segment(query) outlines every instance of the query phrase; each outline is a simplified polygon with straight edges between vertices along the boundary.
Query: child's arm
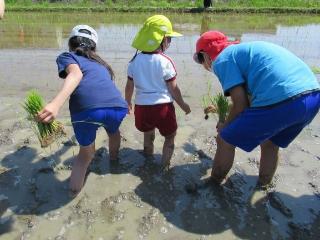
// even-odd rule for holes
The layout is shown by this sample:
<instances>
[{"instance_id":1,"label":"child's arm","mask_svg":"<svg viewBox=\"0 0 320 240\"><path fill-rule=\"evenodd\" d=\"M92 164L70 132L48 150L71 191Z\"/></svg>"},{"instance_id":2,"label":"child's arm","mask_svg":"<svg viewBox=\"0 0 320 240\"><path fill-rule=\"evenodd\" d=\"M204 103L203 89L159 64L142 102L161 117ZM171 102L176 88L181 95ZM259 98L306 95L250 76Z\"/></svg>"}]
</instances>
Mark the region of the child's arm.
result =
<instances>
[{"instance_id":1,"label":"child's arm","mask_svg":"<svg viewBox=\"0 0 320 240\"><path fill-rule=\"evenodd\" d=\"M246 92L243 86L236 86L230 90L230 95L232 102L232 104L228 115L225 122L224 123L218 122L217 125L217 131L220 132L224 126L225 126L231 122L242 112L247 108L249 107L249 100Z\"/></svg>"},{"instance_id":2,"label":"child's arm","mask_svg":"<svg viewBox=\"0 0 320 240\"><path fill-rule=\"evenodd\" d=\"M131 101L134 89L134 84L133 80L128 77L127 82L125 88L125 99L127 102L129 109L129 114L133 113L132 112L132 105Z\"/></svg>"},{"instance_id":3,"label":"child's arm","mask_svg":"<svg viewBox=\"0 0 320 240\"><path fill-rule=\"evenodd\" d=\"M176 80L171 80L173 81L166 81L168 89L173 98L184 112L187 114L189 114L191 111L190 106L186 103L185 103L181 94L181 92L177 84Z\"/></svg>"},{"instance_id":4,"label":"child's arm","mask_svg":"<svg viewBox=\"0 0 320 240\"><path fill-rule=\"evenodd\" d=\"M39 121L44 122L49 122L56 118L57 115L60 109L64 103L69 97L75 89L79 84L83 76L82 72L77 64L70 64L66 69L67 74L68 74L61 89L54 99L48 104L38 113L38 117Z\"/></svg>"}]
</instances>

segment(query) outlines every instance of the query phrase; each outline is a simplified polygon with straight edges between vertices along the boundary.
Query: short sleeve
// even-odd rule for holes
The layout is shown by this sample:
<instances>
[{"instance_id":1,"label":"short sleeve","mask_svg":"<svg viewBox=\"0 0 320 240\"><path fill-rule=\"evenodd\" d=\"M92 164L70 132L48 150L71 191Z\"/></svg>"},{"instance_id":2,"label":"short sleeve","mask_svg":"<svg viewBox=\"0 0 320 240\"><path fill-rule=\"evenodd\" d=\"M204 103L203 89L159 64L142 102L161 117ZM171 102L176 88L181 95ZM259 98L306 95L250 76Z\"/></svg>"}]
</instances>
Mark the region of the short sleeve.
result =
<instances>
[{"instance_id":1,"label":"short sleeve","mask_svg":"<svg viewBox=\"0 0 320 240\"><path fill-rule=\"evenodd\" d=\"M58 73L60 78L66 78L67 74L66 72L66 68L71 64L80 64L76 61L75 57L70 53L66 52L61 54L57 57L56 63L57 62L58 69Z\"/></svg>"},{"instance_id":2,"label":"short sleeve","mask_svg":"<svg viewBox=\"0 0 320 240\"><path fill-rule=\"evenodd\" d=\"M173 62L170 58L165 55L162 55L166 58L165 59L163 66L163 77L165 81L171 81L176 79L177 74L175 66Z\"/></svg>"},{"instance_id":3,"label":"short sleeve","mask_svg":"<svg viewBox=\"0 0 320 240\"><path fill-rule=\"evenodd\" d=\"M212 67L214 72L218 78L222 86L225 95L228 96L229 94L229 90L236 86L241 85L245 83L245 81L238 66L235 61L232 58L228 60L225 60L218 62L214 62Z\"/></svg>"},{"instance_id":4,"label":"short sleeve","mask_svg":"<svg viewBox=\"0 0 320 240\"><path fill-rule=\"evenodd\" d=\"M129 79L133 79L133 65L131 61L128 66L127 73L127 75Z\"/></svg>"}]
</instances>

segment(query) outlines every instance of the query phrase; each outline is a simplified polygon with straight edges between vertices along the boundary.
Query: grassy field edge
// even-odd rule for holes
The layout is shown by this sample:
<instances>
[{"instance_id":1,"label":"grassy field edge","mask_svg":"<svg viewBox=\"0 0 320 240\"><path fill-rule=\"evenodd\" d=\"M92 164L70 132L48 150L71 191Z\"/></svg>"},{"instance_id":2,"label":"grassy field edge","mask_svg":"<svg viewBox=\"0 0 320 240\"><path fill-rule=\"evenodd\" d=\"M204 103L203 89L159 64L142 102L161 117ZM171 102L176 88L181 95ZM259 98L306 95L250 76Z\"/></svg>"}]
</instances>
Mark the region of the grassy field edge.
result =
<instances>
[{"instance_id":1,"label":"grassy field edge","mask_svg":"<svg viewBox=\"0 0 320 240\"><path fill-rule=\"evenodd\" d=\"M235 13L290 13L313 14L320 14L320 8L310 8L288 7L218 7L207 9L202 8L182 7L184 8L178 7L118 7L96 6L75 6L71 5L55 6L44 6L40 5L28 6L16 6L6 5L6 11L11 12L19 12L23 11L28 12L50 12L73 11L80 11L103 12L108 12L112 11L123 12L172 12L195 13L207 12L210 13L222 13L226 12Z\"/></svg>"}]
</instances>

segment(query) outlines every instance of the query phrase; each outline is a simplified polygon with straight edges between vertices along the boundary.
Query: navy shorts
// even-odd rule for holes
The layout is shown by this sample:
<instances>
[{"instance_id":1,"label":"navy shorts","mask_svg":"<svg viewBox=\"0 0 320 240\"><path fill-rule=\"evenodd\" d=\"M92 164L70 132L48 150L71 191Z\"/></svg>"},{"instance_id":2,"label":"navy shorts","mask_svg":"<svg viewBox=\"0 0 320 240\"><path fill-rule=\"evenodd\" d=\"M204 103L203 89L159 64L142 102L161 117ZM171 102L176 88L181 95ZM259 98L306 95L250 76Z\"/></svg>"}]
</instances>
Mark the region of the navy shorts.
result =
<instances>
[{"instance_id":1,"label":"navy shorts","mask_svg":"<svg viewBox=\"0 0 320 240\"><path fill-rule=\"evenodd\" d=\"M112 107L109 108L105 108L91 109L78 113L72 115L71 118L72 123L75 135L77 140L81 146L87 146L94 142L96 138L96 133L97 129L101 126L105 128L108 134L113 134L117 132L122 121L128 112L128 108Z\"/></svg>"},{"instance_id":2,"label":"navy shorts","mask_svg":"<svg viewBox=\"0 0 320 240\"><path fill-rule=\"evenodd\" d=\"M318 91L303 95L288 101L283 102L271 107L257 108L248 108L241 113L237 118L224 128L222 130L220 134L223 139L230 144L249 152L262 143L267 140L271 141L276 145L283 148L287 147L298 135L306 125L310 123L319 111L320 103L320 92Z\"/></svg>"}]
</instances>

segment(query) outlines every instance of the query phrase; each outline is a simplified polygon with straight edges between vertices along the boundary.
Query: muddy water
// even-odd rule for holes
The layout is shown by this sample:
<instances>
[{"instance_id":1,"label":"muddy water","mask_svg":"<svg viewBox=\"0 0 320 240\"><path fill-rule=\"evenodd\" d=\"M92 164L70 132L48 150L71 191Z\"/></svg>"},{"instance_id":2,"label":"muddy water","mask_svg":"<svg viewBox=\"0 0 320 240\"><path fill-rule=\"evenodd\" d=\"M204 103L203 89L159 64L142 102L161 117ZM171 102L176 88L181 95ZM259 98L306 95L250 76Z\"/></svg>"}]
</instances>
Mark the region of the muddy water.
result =
<instances>
[{"instance_id":1,"label":"muddy water","mask_svg":"<svg viewBox=\"0 0 320 240\"><path fill-rule=\"evenodd\" d=\"M127 117L121 127L123 139L119 165L109 165L106 135L101 129L98 133L96 144L98 151L92 164L83 190L76 198L70 198L67 189L72 161L78 150L73 142L67 105L62 110L58 118L65 124L69 137L47 149L41 149L33 133L25 122L20 104L28 89L38 88L48 101L55 94L61 83L57 76L55 58L60 52L65 51L69 31L76 24L89 24L97 29L99 36L98 53L111 64L116 73L118 87L123 91L126 78L126 65L135 52L129 45L147 14L77 13L8 13L0 25L0 162L0 239L216 239L318 239L320 235L320 150L320 120L318 116L290 147L281 151L281 159L273 187L264 191L255 189L259 162L259 148L248 154L239 150L228 180L222 187L204 188L197 191L186 191L185 186L199 183L201 179L209 176L215 147L215 118L204 121L201 106L201 96L207 92L207 81L212 81L214 93L221 90L214 76L192 62L195 41L201 32L211 29L223 30L230 36L244 41L263 40L274 42L289 49L300 57L310 66L320 66L320 17L300 15L281 16L277 15L230 15L174 14L168 15L176 30L184 34L184 38L174 39L167 53L175 60L179 83L186 100L192 105L192 115L186 116L176 107L179 127L171 170L164 173L159 170L162 139L157 137L155 161L146 161L138 150L142 148L142 134L135 130L132 116Z\"/></svg>"}]
</instances>

